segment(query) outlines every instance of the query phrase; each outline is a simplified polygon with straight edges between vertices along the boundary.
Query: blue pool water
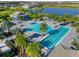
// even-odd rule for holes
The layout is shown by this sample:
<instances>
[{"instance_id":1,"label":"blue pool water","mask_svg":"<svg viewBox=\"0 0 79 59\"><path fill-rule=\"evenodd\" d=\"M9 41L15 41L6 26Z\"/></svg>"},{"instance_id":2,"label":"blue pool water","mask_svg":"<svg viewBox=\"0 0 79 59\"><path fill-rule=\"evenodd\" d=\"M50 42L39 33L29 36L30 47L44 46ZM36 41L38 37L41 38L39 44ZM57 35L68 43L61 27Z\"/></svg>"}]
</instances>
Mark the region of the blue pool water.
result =
<instances>
[{"instance_id":1,"label":"blue pool water","mask_svg":"<svg viewBox=\"0 0 79 59\"><path fill-rule=\"evenodd\" d=\"M79 9L78 8L74 9L68 8L43 8L43 10L42 8L40 12L43 13L50 14L54 14L62 16L65 14L74 15L79 15ZM32 12L38 12L40 11L34 10L29 10Z\"/></svg>"},{"instance_id":2,"label":"blue pool water","mask_svg":"<svg viewBox=\"0 0 79 59\"><path fill-rule=\"evenodd\" d=\"M62 26L57 30L54 30L56 29L49 27L51 26L48 26L46 32L48 34L50 34L39 43L44 47L46 47L50 49L53 49L56 45L65 35L69 30L70 29ZM36 32L40 33L40 24L34 24L30 26L29 29L32 29L28 31Z\"/></svg>"},{"instance_id":3,"label":"blue pool water","mask_svg":"<svg viewBox=\"0 0 79 59\"><path fill-rule=\"evenodd\" d=\"M40 28L40 24L31 24L33 25L29 27L30 31L34 32L41 33ZM49 26L47 26L47 30L44 32L47 33L53 29Z\"/></svg>"},{"instance_id":4,"label":"blue pool water","mask_svg":"<svg viewBox=\"0 0 79 59\"><path fill-rule=\"evenodd\" d=\"M39 43L42 43L40 44L50 49L53 49L56 45L65 35L69 30L69 28L64 27L60 27L58 30L54 31L52 29L52 34L48 34L50 35L48 36L43 40ZM54 33L53 34L53 32L54 32Z\"/></svg>"}]
</instances>

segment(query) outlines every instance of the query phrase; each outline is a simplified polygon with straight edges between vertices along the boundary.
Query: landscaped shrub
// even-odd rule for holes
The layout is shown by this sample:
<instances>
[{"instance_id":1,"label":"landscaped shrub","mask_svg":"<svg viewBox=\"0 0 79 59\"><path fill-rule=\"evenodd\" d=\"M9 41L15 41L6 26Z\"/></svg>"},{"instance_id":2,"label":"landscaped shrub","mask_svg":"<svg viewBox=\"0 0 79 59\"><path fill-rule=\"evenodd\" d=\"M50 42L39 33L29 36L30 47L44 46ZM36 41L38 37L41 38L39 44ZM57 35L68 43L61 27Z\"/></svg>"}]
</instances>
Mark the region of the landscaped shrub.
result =
<instances>
[{"instance_id":1,"label":"landscaped shrub","mask_svg":"<svg viewBox=\"0 0 79 59\"><path fill-rule=\"evenodd\" d=\"M76 31L79 33L79 27L77 27Z\"/></svg>"},{"instance_id":2,"label":"landscaped shrub","mask_svg":"<svg viewBox=\"0 0 79 59\"><path fill-rule=\"evenodd\" d=\"M79 50L79 44L74 38L72 42L71 42L73 50L74 49Z\"/></svg>"}]
</instances>

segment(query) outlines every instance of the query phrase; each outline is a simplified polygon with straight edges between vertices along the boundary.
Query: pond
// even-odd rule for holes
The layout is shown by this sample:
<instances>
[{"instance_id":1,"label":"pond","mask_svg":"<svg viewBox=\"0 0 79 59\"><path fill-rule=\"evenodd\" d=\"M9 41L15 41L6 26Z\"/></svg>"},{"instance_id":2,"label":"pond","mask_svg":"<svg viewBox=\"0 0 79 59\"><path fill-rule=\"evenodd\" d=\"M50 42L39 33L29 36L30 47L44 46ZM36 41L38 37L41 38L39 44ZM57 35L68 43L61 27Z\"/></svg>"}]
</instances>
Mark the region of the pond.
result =
<instances>
[{"instance_id":1,"label":"pond","mask_svg":"<svg viewBox=\"0 0 79 59\"><path fill-rule=\"evenodd\" d=\"M79 13L79 9L75 8L77 9L67 8L43 8L42 10L41 8L41 13L52 14L63 16L65 14L74 15L78 15ZM32 12L36 12L38 10L29 10Z\"/></svg>"}]
</instances>

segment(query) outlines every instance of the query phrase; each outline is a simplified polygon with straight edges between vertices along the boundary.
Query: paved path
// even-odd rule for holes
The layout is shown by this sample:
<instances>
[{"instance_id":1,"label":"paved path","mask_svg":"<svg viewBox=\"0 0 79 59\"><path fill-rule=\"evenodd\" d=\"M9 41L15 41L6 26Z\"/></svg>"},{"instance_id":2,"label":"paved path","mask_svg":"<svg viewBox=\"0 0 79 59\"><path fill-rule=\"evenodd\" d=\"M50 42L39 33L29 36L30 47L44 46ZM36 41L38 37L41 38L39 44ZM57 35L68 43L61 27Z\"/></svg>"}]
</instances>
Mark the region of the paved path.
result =
<instances>
[{"instance_id":1,"label":"paved path","mask_svg":"<svg viewBox=\"0 0 79 59\"><path fill-rule=\"evenodd\" d=\"M59 44L49 55L48 57L79 57L79 51L75 50L64 50L62 46Z\"/></svg>"}]
</instances>

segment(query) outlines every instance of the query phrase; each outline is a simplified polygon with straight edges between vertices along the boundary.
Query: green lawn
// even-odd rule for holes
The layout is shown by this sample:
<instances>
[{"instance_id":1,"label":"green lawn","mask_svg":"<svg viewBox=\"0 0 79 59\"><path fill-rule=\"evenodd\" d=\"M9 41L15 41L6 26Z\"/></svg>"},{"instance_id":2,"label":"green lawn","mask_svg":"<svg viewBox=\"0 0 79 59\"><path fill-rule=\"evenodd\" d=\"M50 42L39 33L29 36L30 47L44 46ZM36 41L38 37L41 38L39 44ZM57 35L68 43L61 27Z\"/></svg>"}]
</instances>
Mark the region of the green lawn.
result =
<instances>
[{"instance_id":1,"label":"green lawn","mask_svg":"<svg viewBox=\"0 0 79 59\"><path fill-rule=\"evenodd\" d=\"M7 14L9 15L13 13L18 10L21 10L21 8L17 7L12 7L8 8L2 11L0 11L0 16Z\"/></svg>"},{"instance_id":2,"label":"green lawn","mask_svg":"<svg viewBox=\"0 0 79 59\"><path fill-rule=\"evenodd\" d=\"M77 8L79 8L79 7L71 6L60 6L56 5L58 6L50 5L45 5L47 6L43 6L43 8L74 8L72 9Z\"/></svg>"},{"instance_id":3,"label":"green lawn","mask_svg":"<svg viewBox=\"0 0 79 59\"><path fill-rule=\"evenodd\" d=\"M15 12L13 11L0 11L0 16L7 14L9 15Z\"/></svg>"}]
</instances>

